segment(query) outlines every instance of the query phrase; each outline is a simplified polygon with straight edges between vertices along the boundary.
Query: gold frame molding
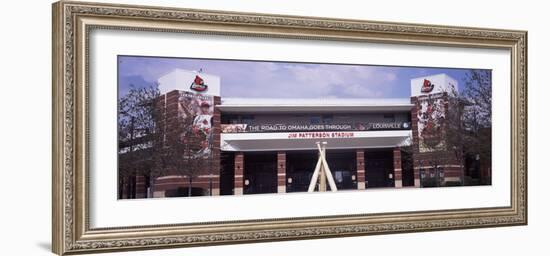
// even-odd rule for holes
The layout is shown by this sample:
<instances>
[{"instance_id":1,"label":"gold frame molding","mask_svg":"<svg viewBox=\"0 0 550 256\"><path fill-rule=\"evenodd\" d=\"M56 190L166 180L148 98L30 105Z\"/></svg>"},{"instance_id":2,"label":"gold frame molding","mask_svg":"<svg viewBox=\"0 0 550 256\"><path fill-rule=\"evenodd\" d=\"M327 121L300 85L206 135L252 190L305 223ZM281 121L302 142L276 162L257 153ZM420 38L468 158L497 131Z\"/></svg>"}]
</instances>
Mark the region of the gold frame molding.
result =
<instances>
[{"instance_id":1,"label":"gold frame molding","mask_svg":"<svg viewBox=\"0 0 550 256\"><path fill-rule=\"evenodd\" d=\"M61 1L53 4L53 89L53 142L52 179L53 207L52 250L59 255L91 252L225 244L332 237L489 227L527 224L527 31L520 31L352 20L187 9ZM442 46L507 49L511 51L511 205L507 207L350 215L238 221L97 229L91 229L88 220L88 195L87 191L88 159L88 35L92 29L107 29L216 34L278 38L294 38L314 40L333 40Z\"/></svg>"}]
</instances>

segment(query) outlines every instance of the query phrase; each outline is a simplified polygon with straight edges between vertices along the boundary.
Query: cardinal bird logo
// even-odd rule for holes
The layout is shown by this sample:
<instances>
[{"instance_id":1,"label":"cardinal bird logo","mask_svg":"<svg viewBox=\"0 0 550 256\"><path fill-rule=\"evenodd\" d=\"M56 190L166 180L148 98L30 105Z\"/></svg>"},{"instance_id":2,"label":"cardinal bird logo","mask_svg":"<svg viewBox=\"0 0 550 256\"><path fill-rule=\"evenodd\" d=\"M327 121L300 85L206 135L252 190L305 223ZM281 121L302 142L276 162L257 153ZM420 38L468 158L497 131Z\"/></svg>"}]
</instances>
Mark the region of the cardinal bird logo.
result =
<instances>
[{"instance_id":1,"label":"cardinal bird logo","mask_svg":"<svg viewBox=\"0 0 550 256\"><path fill-rule=\"evenodd\" d=\"M430 81L426 79L424 79L423 84L421 90L422 93L427 93L431 92L434 88L434 84Z\"/></svg>"},{"instance_id":2,"label":"cardinal bird logo","mask_svg":"<svg viewBox=\"0 0 550 256\"><path fill-rule=\"evenodd\" d=\"M207 90L208 89L208 85L206 85L203 79L198 75L197 74L194 80L191 84L190 89L199 92L203 92Z\"/></svg>"}]
</instances>

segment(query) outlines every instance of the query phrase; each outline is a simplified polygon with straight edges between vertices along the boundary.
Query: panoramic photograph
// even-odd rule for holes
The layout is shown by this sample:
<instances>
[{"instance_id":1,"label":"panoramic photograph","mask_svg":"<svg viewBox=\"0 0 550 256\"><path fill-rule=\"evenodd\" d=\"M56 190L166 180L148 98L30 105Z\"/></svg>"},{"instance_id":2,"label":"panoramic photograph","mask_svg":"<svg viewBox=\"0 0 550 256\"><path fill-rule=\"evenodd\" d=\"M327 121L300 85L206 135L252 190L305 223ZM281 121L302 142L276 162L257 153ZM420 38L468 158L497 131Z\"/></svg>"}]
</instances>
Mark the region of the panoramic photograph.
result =
<instances>
[{"instance_id":1,"label":"panoramic photograph","mask_svg":"<svg viewBox=\"0 0 550 256\"><path fill-rule=\"evenodd\" d=\"M492 85L492 70L460 68L388 66L335 63L316 63L252 60L208 59L119 55L118 61L118 199L182 197L351 191L365 191L377 189L422 189L446 187L491 185Z\"/></svg>"}]
</instances>

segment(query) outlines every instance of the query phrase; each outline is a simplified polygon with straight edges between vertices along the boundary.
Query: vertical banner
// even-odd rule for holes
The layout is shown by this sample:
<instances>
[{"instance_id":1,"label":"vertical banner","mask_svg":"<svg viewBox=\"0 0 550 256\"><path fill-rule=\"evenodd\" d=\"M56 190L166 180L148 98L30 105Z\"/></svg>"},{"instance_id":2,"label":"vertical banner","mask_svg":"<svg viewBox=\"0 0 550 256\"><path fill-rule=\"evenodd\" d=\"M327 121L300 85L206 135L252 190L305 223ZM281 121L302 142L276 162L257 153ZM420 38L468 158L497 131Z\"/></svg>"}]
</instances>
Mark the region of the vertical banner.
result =
<instances>
[{"instance_id":1,"label":"vertical banner","mask_svg":"<svg viewBox=\"0 0 550 256\"><path fill-rule=\"evenodd\" d=\"M446 107L447 103L445 93L433 94L432 95L419 97L416 104L418 121L419 152L430 152L443 150L445 149L444 130L444 126L446 115Z\"/></svg>"},{"instance_id":2,"label":"vertical banner","mask_svg":"<svg viewBox=\"0 0 550 256\"><path fill-rule=\"evenodd\" d=\"M209 95L199 94L184 91L180 91L180 94L178 102L178 114L182 127L181 139L183 143L189 145L192 153L189 157L206 159L211 157L212 155L213 136L212 121L214 109L214 97Z\"/></svg>"}]
</instances>

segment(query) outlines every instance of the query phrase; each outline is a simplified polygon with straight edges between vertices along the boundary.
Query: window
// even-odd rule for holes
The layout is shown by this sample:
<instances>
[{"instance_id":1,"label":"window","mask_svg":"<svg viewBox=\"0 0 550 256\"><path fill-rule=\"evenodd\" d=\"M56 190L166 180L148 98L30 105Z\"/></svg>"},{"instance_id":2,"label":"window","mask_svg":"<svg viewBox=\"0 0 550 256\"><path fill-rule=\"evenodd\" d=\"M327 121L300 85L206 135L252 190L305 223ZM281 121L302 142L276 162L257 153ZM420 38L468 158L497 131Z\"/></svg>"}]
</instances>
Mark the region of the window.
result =
<instances>
[{"instance_id":1,"label":"window","mask_svg":"<svg viewBox=\"0 0 550 256\"><path fill-rule=\"evenodd\" d=\"M310 123L313 124L320 124L322 119L321 116L312 116L310 119Z\"/></svg>"},{"instance_id":2,"label":"window","mask_svg":"<svg viewBox=\"0 0 550 256\"><path fill-rule=\"evenodd\" d=\"M390 113L389 114L385 114L384 113L383 118L387 121L395 122L395 114Z\"/></svg>"},{"instance_id":3,"label":"window","mask_svg":"<svg viewBox=\"0 0 550 256\"><path fill-rule=\"evenodd\" d=\"M238 124L239 122L239 116L235 115L223 115L222 114L221 119L222 124Z\"/></svg>"},{"instance_id":4,"label":"window","mask_svg":"<svg viewBox=\"0 0 550 256\"><path fill-rule=\"evenodd\" d=\"M322 115L322 119L324 124L331 124L333 120L333 116L329 114L325 115Z\"/></svg>"},{"instance_id":5,"label":"window","mask_svg":"<svg viewBox=\"0 0 550 256\"><path fill-rule=\"evenodd\" d=\"M253 124L254 122L254 116L252 115L242 115L241 118L241 122L244 124Z\"/></svg>"}]
</instances>

